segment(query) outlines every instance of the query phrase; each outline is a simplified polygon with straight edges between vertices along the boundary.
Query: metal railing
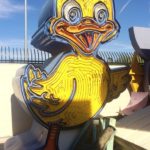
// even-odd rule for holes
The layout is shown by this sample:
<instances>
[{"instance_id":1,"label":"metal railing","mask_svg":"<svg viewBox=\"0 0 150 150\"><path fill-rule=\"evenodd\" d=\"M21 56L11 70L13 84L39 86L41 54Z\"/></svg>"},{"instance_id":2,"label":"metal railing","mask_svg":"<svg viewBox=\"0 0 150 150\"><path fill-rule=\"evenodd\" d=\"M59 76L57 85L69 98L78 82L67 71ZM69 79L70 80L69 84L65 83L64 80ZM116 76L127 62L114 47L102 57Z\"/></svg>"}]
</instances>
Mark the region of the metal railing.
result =
<instances>
[{"instance_id":1,"label":"metal railing","mask_svg":"<svg viewBox=\"0 0 150 150\"><path fill-rule=\"evenodd\" d=\"M0 63L33 63L37 64L42 63L46 60L51 57L51 54L47 52L41 51L37 49L28 49L25 53L25 50L24 49L5 47L1 47L0 50ZM111 52L105 51L99 51L98 55L108 63L113 65L117 64L119 65L124 64L130 64L132 62L133 54L132 52L115 52L109 51ZM143 61L139 56L138 61L141 63L143 63ZM26 53L28 57L25 56Z\"/></svg>"},{"instance_id":2,"label":"metal railing","mask_svg":"<svg viewBox=\"0 0 150 150\"><path fill-rule=\"evenodd\" d=\"M27 50L25 53L25 50L20 48L15 48L5 47L1 47L0 50L0 63L42 63L47 59L52 56L51 55L51 54L47 52L45 52L35 49L27 49ZM28 57L26 57L26 54L27 54Z\"/></svg>"},{"instance_id":3,"label":"metal railing","mask_svg":"<svg viewBox=\"0 0 150 150\"><path fill-rule=\"evenodd\" d=\"M129 52L119 51L121 52L117 51L99 51L99 53L98 53L101 58L105 60L108 64L117 65L115 64L122 65L127 65L132 63L133 55L134 57L134 52ZM144 62L144 61L139 55L137 58L139 63L143 64Z\"/></svg>"}]
</instances>

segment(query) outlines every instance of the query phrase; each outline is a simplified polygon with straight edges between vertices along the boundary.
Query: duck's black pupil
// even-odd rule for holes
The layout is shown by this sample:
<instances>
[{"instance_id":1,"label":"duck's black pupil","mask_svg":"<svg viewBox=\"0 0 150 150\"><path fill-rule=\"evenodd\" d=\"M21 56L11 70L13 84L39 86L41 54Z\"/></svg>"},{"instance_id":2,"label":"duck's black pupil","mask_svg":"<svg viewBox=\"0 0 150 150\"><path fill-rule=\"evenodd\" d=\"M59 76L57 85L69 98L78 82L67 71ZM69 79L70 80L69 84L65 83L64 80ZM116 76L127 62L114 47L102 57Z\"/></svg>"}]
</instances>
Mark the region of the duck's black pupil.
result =
<instances>
[{"instance_id":1,"label":"duck's black pupil","mask_svg":"<svg viewBox=\"0 0 150 150\"><path fill-rule=\"evenodd\" d=\"M104 10L101 10L99 13L98 17L99 21L103 21L105 19L106 15Z\"/></svg>"},{"instance_id":2,"label":"duck's black pupil","mask_svg":"<svg viewBox=\"0 0 150 150\"><path fill-rule=\"evenodd\" d=\"M69 18L72 23L76 23L80 20L81 16L80 11L78 8L72 8L69 12Z\"/></svg>"},{"instance_id":3,"label":"duck's black pupil","mask_svg":"<svg viewBox=\"0 0 150 150\"><path fill-rule=\"evenodd\" d=\"M77 12L75 11L71 11L70 15L70 19L71 21L75 21L75 20L77 16Z\"/></svg>"}]
</instances>

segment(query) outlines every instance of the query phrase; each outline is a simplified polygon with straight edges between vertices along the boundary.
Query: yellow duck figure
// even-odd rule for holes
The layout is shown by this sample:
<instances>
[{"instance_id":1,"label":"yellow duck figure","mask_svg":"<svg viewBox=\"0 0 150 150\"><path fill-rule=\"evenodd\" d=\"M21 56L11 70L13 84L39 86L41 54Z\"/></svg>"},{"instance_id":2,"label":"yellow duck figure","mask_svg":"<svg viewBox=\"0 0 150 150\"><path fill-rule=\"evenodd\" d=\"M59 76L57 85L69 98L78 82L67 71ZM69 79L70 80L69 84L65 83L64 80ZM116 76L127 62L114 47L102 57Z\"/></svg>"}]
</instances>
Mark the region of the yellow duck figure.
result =
<instances>
[{"instance_id":1,"label":"yellow duck figure","mask_svg":"<svg viewBox=\"0 0 150 150\"><path fill-rule=\"evenodd\" d=\"M106 42L111 39L117 34L119 27L115 19L114 13L113 2L112 0L57 0L56 16L49 19L49 33L67 42L71 45L73 50L61 53L43 67L42 68L29 65L26 69L25 74L21 77L22 92L25 102L32 113L43 125L47 127L52 123L58 123L65 127L71 127L79 125L87 121L97 115L103 107L106 102L111 100L116 97L125 89L128 82L128 70L117 70L112 72L104 61L96 55L97 47L102 43Z\"/></svg>"}]
</instances>

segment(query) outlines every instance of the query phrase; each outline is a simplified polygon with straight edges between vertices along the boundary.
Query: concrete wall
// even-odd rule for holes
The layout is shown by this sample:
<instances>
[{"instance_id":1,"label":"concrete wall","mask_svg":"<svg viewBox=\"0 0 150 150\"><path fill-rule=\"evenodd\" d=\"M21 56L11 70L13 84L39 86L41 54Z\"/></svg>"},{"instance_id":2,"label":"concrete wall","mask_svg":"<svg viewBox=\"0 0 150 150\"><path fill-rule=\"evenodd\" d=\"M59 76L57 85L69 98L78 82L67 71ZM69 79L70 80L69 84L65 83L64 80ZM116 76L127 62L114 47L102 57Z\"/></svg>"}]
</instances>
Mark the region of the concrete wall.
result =
<instances>
[{"instance_id":1,"label":"concrete wall","mask_svg":"<svg viewBox=\"0 0 150 150\"><path fill-rule=\"evenodd\" d=\"M26 127L30 126L31 122L31 117L26 114L21 108L19 103L15 96L13 95L12 80L14 76L15 78L16 71L24 65L18 64L0 64L0 138L3 137L8 137L16 134L19 132L23 132L26 128ZM22 126L25 126L25 128L22 128Z\"/></svg>"}]
</instances>

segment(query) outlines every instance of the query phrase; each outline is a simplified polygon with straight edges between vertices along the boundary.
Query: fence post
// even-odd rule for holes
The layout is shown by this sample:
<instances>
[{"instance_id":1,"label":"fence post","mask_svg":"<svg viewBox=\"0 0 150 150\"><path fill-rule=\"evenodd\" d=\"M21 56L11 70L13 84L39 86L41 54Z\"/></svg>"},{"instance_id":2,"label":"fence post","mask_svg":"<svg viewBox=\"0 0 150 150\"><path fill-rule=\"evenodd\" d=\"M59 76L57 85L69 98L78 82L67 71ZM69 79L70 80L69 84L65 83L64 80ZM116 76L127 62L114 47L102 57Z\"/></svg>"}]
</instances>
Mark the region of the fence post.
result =
<instances>
[{"instance_id":1,"label":"fence post","mask_svg":"<svg viewBox=\"0 0 150 150\"><path fill-rule=\"evenodd\" d=\"M39 58L40 60L39 55L39 50L36 51L38 55L38 64L39 62Z\"/></svg>"},{"instance_id":2,"label":"fence post","mask_svg":"<svg viewBox=\"0 0 150 150\"><path fill-rule=\"evenodd\" d=\"M116 63L118 62L120 58L117 53L118 52L114 52L114 54L116 58L115 64Z\"/></svg>"},{"instance_id":3,"label":"fence post","mask_svg":"<svg viewBox=\"0 0 150 150\"><path fill-rule=\"evenodd\" d=\"M45 60L49 59L48 58L46 54L48 53L44 51Z\"/></svg>"},{"instance_id":4,"label":"fence post","mask_svg":"<svg viewBox=\"0 0 150 150\"><path fill-rule=\"evenodd\" d=\"M2 60L2 55L3 55L2 51L3 49L1 45L1 62Z\"/></svg>"},{"instance_id":5,"label":"fence post","mask_svg":"<svg viewBox=\"0 0 150 150\"><path fill-rule=\"evenodd\" d=\"M29 49L27 47L27 53L26 54L27 60L26 60L28 64L29 62Z\"/></svg>"},{"instance_id":6,"label":"fence post","mask_svg":"<svg viewBox=\"0 0 150 150\"><path fill-rule=\"evenodd\" d=\"M5 46L4 56L5 54L5 61L4 61L5 63L7 58L7 54L6 50L7 50Z\"/></svg>"},{"instance_id":7,"label":"fence post","mask_svg":"<svg viewBox=\"0 0 150 150\"><path fill-rule=\"evenodd\" d=\"M34 48L34 52L33 50L34 54L35 58L34 56L34 62L36 62L36 50Z\"/></svg>"},{"instance_id":8,"label":"fence post","mask_svg":"<svg viewBox=\"0 0 150 150\"><path fill-rule=\"evenodd\" d=\"M9 59L8 57L9 61L8 59L9 62L11 59L10 47L8 47Z\"/></svg>"},{"instance_id":9,"label":"fence post","mask_svg":"<svg viewBox=\"0 0 150 150\"><path fill-rule=\"evenodd\" d=\"M31 55L30 53L31 57L31 61L33 61L33 49L32 48L30 49Z\"/></svg>"},{"instance_id":10,"label":"fence post","mask_svg":"<svg viewBox=\"0 0 150 150\"><path fill-rule=\"evenodd\" d=\"M41 56L41 62L43 62L44 61L43 56L42 50L41 52L40 50Z\"/></svg>"}]
</instances>

